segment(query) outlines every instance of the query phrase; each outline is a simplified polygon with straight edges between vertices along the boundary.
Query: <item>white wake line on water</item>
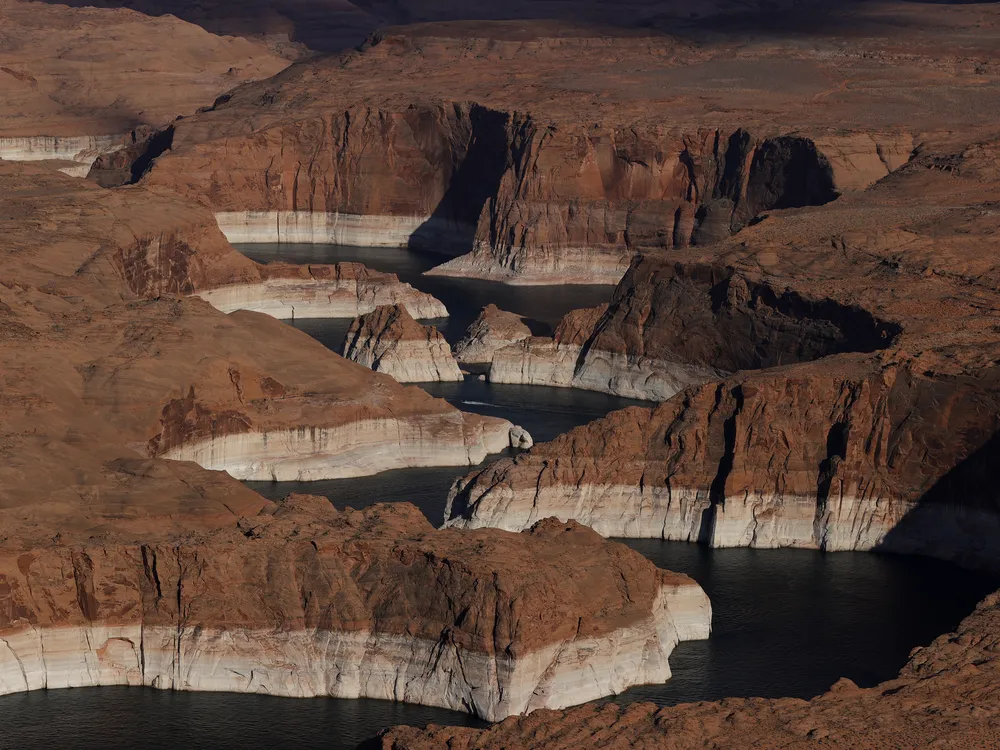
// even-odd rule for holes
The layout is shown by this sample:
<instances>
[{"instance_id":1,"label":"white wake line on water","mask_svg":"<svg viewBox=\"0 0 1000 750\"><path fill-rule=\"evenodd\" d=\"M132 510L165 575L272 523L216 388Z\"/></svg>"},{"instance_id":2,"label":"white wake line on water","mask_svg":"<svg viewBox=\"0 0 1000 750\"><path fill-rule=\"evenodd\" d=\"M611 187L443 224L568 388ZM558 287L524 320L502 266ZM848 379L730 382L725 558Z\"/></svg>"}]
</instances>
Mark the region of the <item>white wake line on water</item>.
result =
<instances>
[{"instance_id":1,"label":"white wake line on water","mask_svg":"<svg viewBox=\"0 0 1000 750\"><path fill-rule=\"evenodd\" d=\"M469 400L463 400L460 402L464 405L480 405L485 406L496 407L497 404L486 402L477 401Z\"/></svg>"}]
</instances>

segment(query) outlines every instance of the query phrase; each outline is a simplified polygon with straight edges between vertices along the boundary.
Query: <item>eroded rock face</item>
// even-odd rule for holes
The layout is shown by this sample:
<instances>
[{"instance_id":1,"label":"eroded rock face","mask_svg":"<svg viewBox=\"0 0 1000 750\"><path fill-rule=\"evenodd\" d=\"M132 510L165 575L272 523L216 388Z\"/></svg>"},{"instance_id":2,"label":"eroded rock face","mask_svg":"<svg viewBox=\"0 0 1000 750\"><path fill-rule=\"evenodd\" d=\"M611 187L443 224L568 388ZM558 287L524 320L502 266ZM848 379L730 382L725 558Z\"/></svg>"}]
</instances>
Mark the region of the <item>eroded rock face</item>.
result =
<instances>
[{"instance_id":1,"label":"eroded rock face","mask_svg":"<svg viewBox=\"0 0 1000 750\"><path fill-rule=\"evenodd\" d=\"M637 261L587 341L581 372L592 352L601 349L634 358L652 355L719 368L718 382L688 387L654 409L621 411L460 481L452 491L449 523L469 527L487 525L515 529L547 514L576 519L607 535L660 537L731 546L875 549L933 555L973 565L1000 565L992 540L1000 524L1000 506L988 466L996 459L1000 392L993 358L999 345L991 319L978 311L999 293L991 245L996 217L965 202L996 190L997 146L978 144L950 156L925 155L863 196L765 221L717 247ZM983 250L973 256L962 250L971 235Z\"/></svg>"},{"instance_id":2,"label":"eroded rock face","mask_svg":"<svg viewBox=\"0 0 1000 750\"><path fill-rule=\"evenodd\" d=\"M462 364L484 364L491 363L497 351L531 336L531 331L516 314L501 310L492 304L488 304L466 332L465 336L456 346L454 351L455 359Z\"/></svg>"},{"instance_id":3,"label":"eroded rock face","mask_svg":"<svg viewBox=\"0 0 1000 750\"><path fill-rule=\"evenodd\" d=\"M663 401L690 386L720 379L731 372L811 360L843 351L871 351L888 345L899 330L897 325L878 320L866 311L817 299L809 299L722 267L699 263L670 262L670 256L645 256L638 259L617 288L609 306L573 311L564 317L552 338L534 337L496 352L490 371L491 381L581 388L652 401Z\"/></svg>"},{"instance_id":4,"label":"eroded rock face","mask_svg":"<svg viewBox=\"0 0 1000 750\"><path fill-rule=\"evenodd\" d=\"M401 382L461 381L463 376L447 342L434 326L422 326L401 305L379 307L371 313L356 318L348 333L344 348L344 357L371 369L391 376Z\"/></svg>"},{"instance_id":5,"label":"eroded rock face","mask_svg":"<svg viewBox=\"0 0 1000 750\"><path fill-rule=\"evenodd\" d=\"M147 299L168 295L187 295L199 297L224 313L242 310L264 313L279 318L311 317L316 318L350 318L372 311L381 305L404 305L415 317L447 317L447 310L439 300L400 281L396 275L374 271L359 263L299 265L284 263L259 264L237 252L226 241L208 212L200 211L188 204L178 204L188 224L181 233L171 227L162 232L154 222L149 230L138 226L135 241L116 246L113 256L116 271L133 294Z\"/></svg>"},{"instance_id":6,"label":"eroded rock face","mask_svg":"<svg viewBox=\"0 0 1000 750\"><path fill-rule=\"evenodd\" d=\"M210 215L184 200L138 188L112 192L44 169L0 164L4 248L0 256L0 365L5 377L0 419L4 429L0 494L0 693L47 688L124 684L188 690L226 690L290 696L379 697L466 710L492 720L535 708L563 706L669 677L668 655L678 640L707 637L711 618L709 601L693 580L659 571L642 557L577 525L548 521L527 533L435 531L413 506L378 506L361 513L336 511L325 498L297 497L271 504L232 477L300 479L354 475L403 466L479 463L487 454L531 439L507 421L471 415L339 357L306 335L267 316L245 311L225 315L177 286L200 284L232 269ZM152 241L179 254L140 251Z\"/></svg>"},{"instance_id":7,"label":"eroded rock face","mask_svg":"<svg viewBox=\"0 0 1000 750\"><path fill-rule=\"evenodd\" d=\"M395 274L374 271L359 263L344 262L330 265L298 265L279 263L257 266L259 277L242 283L233 283L193 292L223 312L247 310L265 313L278 318L346 318L369 313L382 306L401 306L414 316L422 318L440 318L448 315L445 305L431 295L414 289L411 285L399 281Z\"/></svg>"},{"instance_id":8,"label":"eroded rock face","mask_svg":"<svg viewBox=\"0 0 1000 750\"><path fill-rule=\"evenodd\" d=\"M264 84L242 87L209 111L177 124L174 142L145 180L176 189L211 206L230 240L330 242L417 247L457 257L431 272L520 283L616 283L638 253L720 242L768 211L826 203L846 191L862 190L906 162L914 149L913 129L900 129L899 119L874 117L876 84L848 102L827 94L827 81L877 76L851 56L816 55L776 44L756 48L750 59L721 42L697 48L667 36L615 38L578 31L556 35L542 23L536 32L499 26L488 40L465 27L433 26L374 35L364 49L336 59L309 61ZM728 64L736 77L760 75L772 81L773 112L747 90L714 89ZM801 64L814 107L803 107L801 86L767 72L791 58ZM587 82L573 84L580 68L600 72ZM458 81L445 61L461 60L464 75ZM703 96L687 97L688 74ZM913 116L914 127L929 120L927 111ZM976 128L985 123L970 109Z\"/></svg>"},{"instance_id":9,"label":"eroded rock face","mask_svg":"<svg viewBox=\"0 0 1000 750\"><path fill-rule=\"evenodd\" d=\"M940 636L928 647L915 650L897 678L865 690L844 678L827 692L809 701L794 699L730 699L660 708L650 703L590 705L559 712L542 711L482 729L455 727L393 728L364 747L398 750L494 750L517 747L539 750L570 750L581 747L600 747L615 750L670 748L686 750L708 747L746 748L775 747L802 749L821 746L834 748L935 746L955 748L989 744L996 735L996 716L1000 711L995 686L1000 678L998 634L1000 630L1000 602L994 593L957 627L957 632Z\"/></svg>"},{"instance_id":10,"label":"eroded rock face","mask_svg":"<svg viewBox=\"0 0 1000 750\"><path fill-rule=\"evenodd\" d=\"M0 168L6 218L2 227L6 240L0 270L7 284L0 293L6 340L2 349L11 397L2 422L16 434L51 435L53 459L44 458L43 442L24 436L16 441L27 463L9 465L11 502L21 506L24 482L39 481L38 492L66 493L83 482L80 492L114 498L106 489L87 489L92 481L102 488L104 462L126 455L176 458L249 479L302 479L357 475L406 466L472 465L510 446L512 424L503 420L464 414L416 389L410 389L337 356L310 337L267 316L245 311L225 315L191 294L244 282L305 275L301 269L257 266L227 245L207 212L183 200L137 188L113 192L35 168L8 164ZM307 272L320 277L327 267L314 267ZM58 454L66 460L45 471Z\"/></svg>"},{"instance_id":11,"label":"eroded rock face","mask_svg":"<svg viewBox=\"0 0 1000 750\"><path fill-rule=\"evenodd\" d=\"M638 554L578 526L545 521L527 534L436 532L417 509L409 504L375 506L364 511L337 512L324 497L292 496L200 536L181 539L152 534L140 542L93 545L82 540L52 548L0 552L0 576L9 605L0 621L0 693L46 688L124 684L188 690L219 690L289 696L375 697L464 710L492 720L538 708L565 706L669 676L668 656L678 641L707 637L712 613L706 596L689 577L661 572Z\"/></svg>"}]
</instances>

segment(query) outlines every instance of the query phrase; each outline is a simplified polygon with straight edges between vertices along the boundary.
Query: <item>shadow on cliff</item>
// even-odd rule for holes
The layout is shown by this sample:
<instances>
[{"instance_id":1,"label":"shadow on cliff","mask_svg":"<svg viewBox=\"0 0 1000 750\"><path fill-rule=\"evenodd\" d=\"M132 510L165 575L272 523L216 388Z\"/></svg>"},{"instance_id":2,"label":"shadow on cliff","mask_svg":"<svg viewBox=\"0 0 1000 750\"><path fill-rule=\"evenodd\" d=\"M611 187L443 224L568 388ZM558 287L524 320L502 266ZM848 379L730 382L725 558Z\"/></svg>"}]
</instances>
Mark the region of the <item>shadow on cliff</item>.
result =
<instances>
[{"instance_id":1,"label":"shadow on cliff","mask_svg":"<svg viewBox=\"0 0 1000 750\"><path fill-rule=\"evenodd\" d=\"M1000 464L1000 430L990 435L981 446L941 476L879 544L876 550L900 554L915 554L949 559L968 566L1000 569L1000 484L997 480L997 468ZM969 436L955 436L957 441Z\"/></svg>"},{"instance_id":2,"label":"shadow on cliff","mask_svg":"<svg viewBox=\"0 0 1000 750\"><path fill-rule=\"evenodd\" d=\"M479 217L487 203L497 195L503 177L511 162L511 124L509 114L474 105L469 113L470 131L469 140L464 153L455 154L452 174L444 194L429 218L411 234L407 249L419 252L453 256L465 254L473 248Z\"/></svg>"}]
</instances>

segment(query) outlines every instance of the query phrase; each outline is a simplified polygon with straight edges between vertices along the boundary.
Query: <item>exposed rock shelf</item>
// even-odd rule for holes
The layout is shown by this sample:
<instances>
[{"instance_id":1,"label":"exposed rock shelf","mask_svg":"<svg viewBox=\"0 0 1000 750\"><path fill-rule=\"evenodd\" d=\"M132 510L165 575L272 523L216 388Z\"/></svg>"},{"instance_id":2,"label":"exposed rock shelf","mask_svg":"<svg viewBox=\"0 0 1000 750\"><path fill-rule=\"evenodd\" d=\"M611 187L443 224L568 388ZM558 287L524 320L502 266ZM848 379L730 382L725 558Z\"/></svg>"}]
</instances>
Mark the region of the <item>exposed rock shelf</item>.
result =
<instances>
[{"instance_id":1,"label":"exposed rock shelf","mask_svg":"<svg viewBox=\"0 0 1000 750\"><path fill-rule=\"evenodd\" d=\"M1000 710L997 691L993 689L1000 677L1000 601L994 593L952 632L941 636L927 647L915 649L897 678L863 690L847 678L838 681L830 690L809 701L794 699L729 698L723 701L691 703L661 708L649 703L589 705L558 712L540 712L482 729L457 727L393 728L364 746L368 750L496 750L517 747L539 750L574 750L581 747L599 747L614 750L666 747L691 750L708 746L740 749L778 747L800 750L821 746L833 748L888 747L973 747L995 736L995 717Z\"/></svg>"},{"instance_id":2,"label":"exposed rock shelf","mask_svg":"<svg viewBox=\"0 0 1000 750\"><path fill-rule=\"evenodd\" d=\"M495 352L489 375L493 382L577 387L645 400L663 401L690 386L718 379L735 370L760 368L818 358L843 351L871 351L889 344L899 327L879 320L866 311L820 299L809 299L707 263L672 263L658 256L639 257L615 291L610 306L570 311L559 324L553 338L533 337Z\"/></svg>"},{"instance_id":3,"label":"exposed rock shelf","mask_svg":"<svg viewBox=\"0 0 1000 750\"><path fill-rule=\"evenodd\" d=\"M491 454L503 453L509 447L521 448L530 447L530 439L523 430L502 419L463 413L456 410L446 414L415 415L398 420L389 413L370 419L357 416L341 425L327 425L321 416L299 426L259 427L212 436L192 436L179 445L160 450L157 455L163 458L194 462L207 469L225 471L240 480L305 481L363 476L393 469L435 466L465 466L478 464Z\"/></svg>"},{"instance_id":4,"label":"exposed rock shelf","mask_svg":"<svg viewBox=\"0 0 1000 750\"><path fill-rule=\"evenodd\" d=\"M400 382L462 381L463 376L447 342L435 327L420 325L402 305L378 307L375 311L355 319L348 333L344 348L344 357L371 369L391 376Z\"/></svg>"},{"instance_id":5,"label":"exposed rock shelf","mask_svg":"<svg viewBox=\"0 0 1000 750\"><path fill-rule=\"evenodd\" d=\"M489 371L490 382L579 388L644 400L663 401L689 385L717 379L723 372L704 363L673 361L676 357L669 354L663 359L621 351L609 351L593 345L596 331L606 315L608 306L571 311L563 318L552 337L531 337L495 351Z\"/></svg>"},{"instance_id":6,"label":"exposed rock shelf","mask_svg":"<svg viewBox=\"0 0 1000 750\"><path fill-rule=\"evenodd\" d=\"M216 212L216 220L227 239L233 243L301 243L336 244L366 247L407 247L411 237L429 218L386 215L362 215L300 211L268 211L260 212L247 211L243 212Z\"/></svg>"},{"instance_id":7,"label":"exposed rock shelf","mask_svg":"<svg viewBox=\"0 0 1000 750\"><path fill-rule=\"evenodd\" d=\"M260 268L260 282L229 284L195 292L196 296L205 300L221 311L250 310L264 313L280 318L349 318L368 313L384 305L400 305L419 318L439 318L448 316L448 311L442 303L431 295L414 289L411 285L399 281L395 274L373 271L358 263L339 263L328 266L297 266L281 263Z\"/></svg>"},{"instance_id":8,"label":"exposed rock shelf","mask_svg":"<svg viewBox=\"0 0 1000 750\"><path fill-rule=\"evenodd\" d=\"M699 586L686 576L661 572L640 555L580 527L547 521L524 535L437 531L410 505L375 506L362 512L337 512L324 497L293 496L193 538L24 550L0 554L0 569L11 605L0 621L0 692L122 684L182 690L218 690L298 697L324 696L381 698L465 710L492 721L539 708L559 708L617 692L635 684L669 679L668 656L678 641L708 637L712 608Z\"/></svg>"},{"instance_id":9,"label":"exposed rock shelf","mask_svg":"<svg viewBox=\"0 0 1000 750\"><path fill-rule=\"evenodd\" d=\"M576 519L606 534L700 541L717 546L800 547L888 551L925 554L983 566L1000 566L995 540L1000 518L991 466L996 461L1000 390L995 361L1000 354L991 311L997 299L995 256L990 250L997 218L974 201L996 191L997 144L988 143L922 156L863 195L826 206L769 218L713 249L677 251L665 257L648 256L635 262L585 344L582 363L601 350L634 357L662 355L719 369L718 382L690 386L652 410L628 409L576 430L517 458L497 463L459 482L452 492L449 524L469 527L489 525L515 529L545 515ZM982 250L972 256L963 250L972 236Z\"/></svg>"},{"instance_id":10,"label":"exposed rock shelf","mask_svg":"<svg viewBox=\"0 0 1000 750\"><path fill-rule=\"evenodd\" d=\"M70 136L62 137L46 136L24 137L0 137L0 159L11 161L62 161L71 162L76 166L63 168L64 173L77 177L85 177L94 161L101 154L121 147L124 137L120 135L106 135L102 136Z\"/></svg>"}]
</instances>

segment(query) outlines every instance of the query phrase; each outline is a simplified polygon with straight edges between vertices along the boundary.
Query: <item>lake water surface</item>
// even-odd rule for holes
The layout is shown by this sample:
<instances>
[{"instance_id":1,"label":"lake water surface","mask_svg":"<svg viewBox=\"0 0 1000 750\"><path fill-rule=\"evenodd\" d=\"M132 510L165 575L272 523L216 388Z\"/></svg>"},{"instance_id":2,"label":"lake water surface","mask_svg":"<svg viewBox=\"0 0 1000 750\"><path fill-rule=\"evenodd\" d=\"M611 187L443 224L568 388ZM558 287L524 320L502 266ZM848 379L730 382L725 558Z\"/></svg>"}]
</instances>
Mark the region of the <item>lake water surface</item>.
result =
<instances>
[{"instance_id":1,"label":"lake water surface","mask_svg":"<svg viewBox=\"0 0 1000 750\"><path fill-rule=\"evenodd\" d=\"M674 675L667 684L637 687L613 699L619 702L649 700L662 705L735 696L812 697L845 675L864 687L895 676L911 649L954 627L982 597L1000 585L998 577L968 572L938 561L860 553L824 553L801 550L710 549L683 543L646 540L624 541L661 567L689 574L703 586L714 604L713 634L710 640L680 644L670 659ZM9 695L0 699L0 748L62 747L66 748L187 747L212 748L349 748L393 723L481 725L462 713L372 700L286 699L232 694L172 693L140 688L96 688ZM441 328L453 344L487 302L532 318L535 333L547 333L567 310L607 301L611 287L510 287L498 284L420 276L441 259L394 250L287 245L244 247L254 259L317 263L357 259L375 269L396 272L404 280L444 301L452 316ZM621 407L639 402L578 390L488 384L471 378L463 383L429 384L425 389L465 410L504 417L527 428L539 442ZM363 507L379 501L413 501L435 525L441 524L448 487L470 467L395 470L372 477L304 483L249 483L254 489L274 499L295 491L326 495L338 507ZM293 324L339 352L350 321L298 320Z\"/></svg>"}]
</instances>

